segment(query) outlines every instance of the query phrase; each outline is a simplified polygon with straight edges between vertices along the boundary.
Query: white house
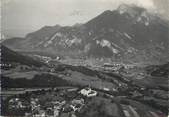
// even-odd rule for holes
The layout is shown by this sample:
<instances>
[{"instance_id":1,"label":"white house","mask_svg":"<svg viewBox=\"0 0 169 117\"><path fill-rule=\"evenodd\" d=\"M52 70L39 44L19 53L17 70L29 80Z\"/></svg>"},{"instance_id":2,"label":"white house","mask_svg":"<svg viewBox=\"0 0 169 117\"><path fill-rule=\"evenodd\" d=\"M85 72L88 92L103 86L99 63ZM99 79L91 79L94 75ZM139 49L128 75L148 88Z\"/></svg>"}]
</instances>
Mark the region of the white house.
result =
<instances>
[{"instance_id":1,"label":"white house","mask_svg":"<svg viewBox=\"0 0 169 117\"><path fill-rule=\"evenodd\" d=\"M97 95L97 92L93 90L90 88L84 88L86 89L82 89L80 92L80 94L81 94L88 97L92 97Z\"/></svg>"},{"instance_id":2,"label":"white house","mask_svg":"<svg viewBox=\"0 0 169 117\"><path fill-rule=\"evenodd\" d=\"M105 87L102 89L105 91L110 91L110 89Z\"/></svg>"}]
</instances>

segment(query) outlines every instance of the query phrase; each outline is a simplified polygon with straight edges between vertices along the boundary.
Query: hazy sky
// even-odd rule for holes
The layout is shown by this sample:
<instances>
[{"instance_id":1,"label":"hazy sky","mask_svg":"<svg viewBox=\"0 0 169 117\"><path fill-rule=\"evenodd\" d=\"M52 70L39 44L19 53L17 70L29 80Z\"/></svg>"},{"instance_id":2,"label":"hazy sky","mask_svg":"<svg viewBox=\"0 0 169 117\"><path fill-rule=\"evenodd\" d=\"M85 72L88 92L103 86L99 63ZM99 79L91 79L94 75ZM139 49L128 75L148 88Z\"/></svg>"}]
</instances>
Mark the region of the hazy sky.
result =
<instances>
[{"instance_id":1,"label":"hazy sky","mask_svg":"<svg viewBox=\"0 0 169 117\"><path fill-rule=\"evenodd\" d=\"M158 10L161 14L166 16L166 18L169 18L169 0L1 0L2 4L1 3L2 11L2 29L6 35L11 36L23 36L28 33L32 31L34 31L46 25L54 25L58 24L63 25L72 25L76 23L83 23L87 21L96 16L102 12L106 10L112 10L118 7L120 3L136 4L154 11L158 9Z\"/></svg>"}]
</instances>

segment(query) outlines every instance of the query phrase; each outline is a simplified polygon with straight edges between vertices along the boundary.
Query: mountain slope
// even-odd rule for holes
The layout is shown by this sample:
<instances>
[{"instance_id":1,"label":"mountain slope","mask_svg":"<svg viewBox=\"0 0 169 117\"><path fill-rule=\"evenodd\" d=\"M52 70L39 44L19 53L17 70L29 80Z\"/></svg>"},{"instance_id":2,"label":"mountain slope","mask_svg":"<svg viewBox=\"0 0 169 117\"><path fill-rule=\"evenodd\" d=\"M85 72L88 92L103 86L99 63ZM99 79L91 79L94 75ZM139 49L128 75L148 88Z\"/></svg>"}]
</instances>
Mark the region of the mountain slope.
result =
<instances>
[{"instance_id":1,"label":"mountain slope","mask_svg":"<svg viewBox=\"0 0 169 117\"><path fill-rule=\"evenodd\" d=\"M131 6L123 4L117 9L113 11L108 10L84 24L78 25L79 26L65 27L56 26L52 27L45 27L33 33L29 34L22 40L18 41L13 44L3 43L9 47L13 47L15 44L19 43L18 47L15 46L14 48L32 50L36 50L57 53L61 53L67 56L81 56L86 55L94 57L111 57L115 59L124 58L124 59L133 60L137 59L144 60L153 60L151 59L160 60L167 60L169 53L169 28L168 23L160 18L156 15L149 13L146 9L135 6Z\"/></svg>"},{"instance_id":2,"label":"mountain slope","mask_svg":"<svg viewBox=\"0 0 169 117\"><path fill-rule=\"evenodd\" d=\"M33 66L40 67L45 65L44 63L37 61L27 56L25 56L13 51L2 45L1 46L1 61L3 64L8 63L18 63L22 65L22 64L24 65Z\"/></svg>"}]
</instances>

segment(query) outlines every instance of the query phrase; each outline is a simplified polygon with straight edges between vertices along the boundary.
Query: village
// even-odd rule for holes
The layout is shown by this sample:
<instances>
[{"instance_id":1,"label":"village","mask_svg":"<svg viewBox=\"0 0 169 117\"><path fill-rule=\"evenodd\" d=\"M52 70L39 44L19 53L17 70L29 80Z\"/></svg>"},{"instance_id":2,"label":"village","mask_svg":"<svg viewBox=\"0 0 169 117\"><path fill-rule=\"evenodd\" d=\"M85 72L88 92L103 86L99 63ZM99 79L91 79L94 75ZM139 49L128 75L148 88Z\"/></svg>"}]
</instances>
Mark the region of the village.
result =
<instances>
[{"instance_id":1,"label":"village","mask_svg":"<svg viewBox=\"0 0 169 117\"><path fill-rule=\"evenodd\" d=\"M9 98L7 102L8 104L8 110L10 114L15 115L22 115L26 117L50 117L57 117L64 114L64 113L67 114L71 115L71 117L76 117L75 113L80 111L81 109L85 104L85 99L93 97L97 95L98 94L97 91L93 90L90 88L85 88L81 90L79 90L76 88L71 88L69 89L49 89L45 91L46 90L40 90L24 93L26 94L19 94ZM26 95L27 97L24 96Z\"/></svg>"},{"instance_id":2,"label":"village","mask_svg":"<svg viewBox=\"0 0 169 117\"><path fill-rule=\"evenodd\" d=\"M119 107L114 107L114 109L116 109L121 110L124 114L124 116L118 116L121 117L140 117L139 114L140 114L139 109L141 107L146 107L149 111L144 110L145 112L150 114L151 116L152 117L157 117L160 112L157 113L155 110L151 110L151 109L139 103L128 101L130 100L123 100L124 96L120 96L114 97L110 92L109 94L109 89L105 88L104 90L95 90L88 86L81 88L73 87L51 88L31 91L31 90L24 93L11 96L7 98L2 102L5 102L7 106L5 112L6 110L8 115L13 115L18 116L16 115L22 116L20 115L27 117L78 117L80 113L82 113L85 108L88 108L88 104L93 100L97 100L102 99L107 101L108 100L114 100L116 103L116 105L120 105L120 109ZM139 96L137 92L134 92L133 97L138 97L143 96L140 94ZM116 100L121 100L121 102L116 102ZM127 103L132 103L129 105L125 103ZM166 116L161 116L164 117Z\"/></svg>"}]
</instances>

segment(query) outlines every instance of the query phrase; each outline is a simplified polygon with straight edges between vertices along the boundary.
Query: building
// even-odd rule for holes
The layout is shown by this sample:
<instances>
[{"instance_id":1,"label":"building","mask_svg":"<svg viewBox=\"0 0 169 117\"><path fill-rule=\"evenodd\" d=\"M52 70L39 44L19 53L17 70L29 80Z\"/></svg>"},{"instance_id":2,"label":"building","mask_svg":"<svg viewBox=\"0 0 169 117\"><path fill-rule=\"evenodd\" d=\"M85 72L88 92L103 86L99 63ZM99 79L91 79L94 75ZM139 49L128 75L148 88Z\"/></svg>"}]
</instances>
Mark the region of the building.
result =
<instances>
[{"instance_id":1,"label":"building","mask_svg":"<svg viewBox=\"0 0 169 117\"><path fill-rule=\"evenodd\" d=\"M90 88L85 88L81 90L80 93L81 94L84 96L88 97L92 97L97 95L97 92L93 90Z\"/></svg>"}]
</instances>

